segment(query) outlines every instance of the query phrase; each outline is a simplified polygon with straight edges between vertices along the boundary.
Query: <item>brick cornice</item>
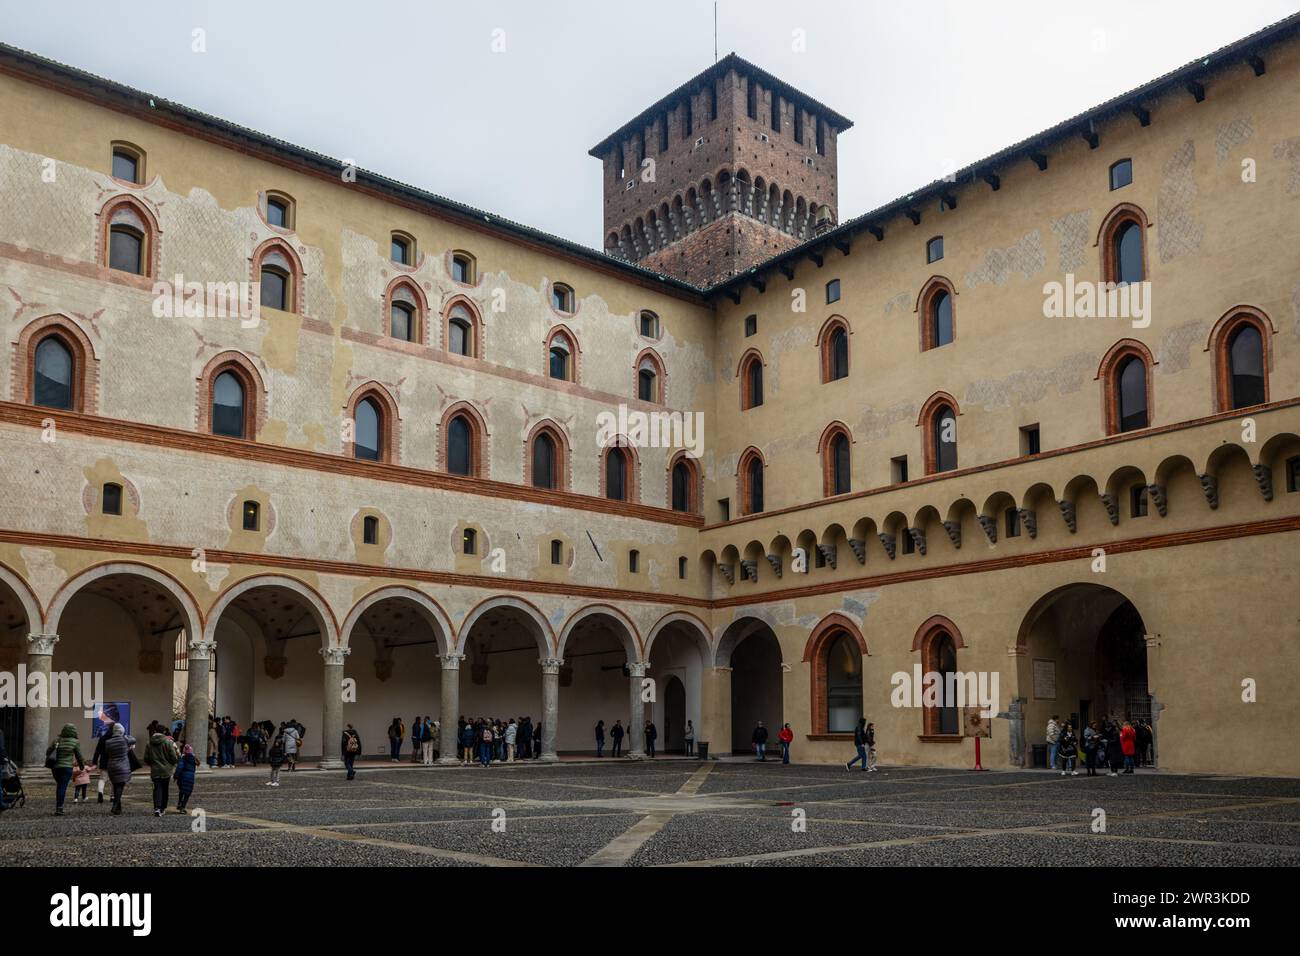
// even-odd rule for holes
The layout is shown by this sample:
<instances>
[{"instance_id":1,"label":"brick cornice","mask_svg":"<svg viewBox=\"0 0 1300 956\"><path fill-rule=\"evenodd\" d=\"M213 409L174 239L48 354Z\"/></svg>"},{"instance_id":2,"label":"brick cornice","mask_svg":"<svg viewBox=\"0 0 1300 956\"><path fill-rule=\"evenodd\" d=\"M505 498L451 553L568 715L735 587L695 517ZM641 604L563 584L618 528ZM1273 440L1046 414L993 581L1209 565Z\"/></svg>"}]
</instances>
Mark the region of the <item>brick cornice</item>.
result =
<instances>
[{"instance_id":1,"label":"brick cornice","mask_svg":"<svg viewBox=\"0 0 1300 956\"><path fill-rule=\"evenodd\" d=\"M457 476L380 462L364 461L337 455L199 433L164 426L145 424L0 401L0 422L40 429L42 420L53 417L58 428L76 434L216 456L242 461L253 461L301 469L462 493L536 503L588 512L604 513L687 527L701 527L702 517L657 507L568 492L540 489L527 485Z\"/></svg>"}]
</instances>

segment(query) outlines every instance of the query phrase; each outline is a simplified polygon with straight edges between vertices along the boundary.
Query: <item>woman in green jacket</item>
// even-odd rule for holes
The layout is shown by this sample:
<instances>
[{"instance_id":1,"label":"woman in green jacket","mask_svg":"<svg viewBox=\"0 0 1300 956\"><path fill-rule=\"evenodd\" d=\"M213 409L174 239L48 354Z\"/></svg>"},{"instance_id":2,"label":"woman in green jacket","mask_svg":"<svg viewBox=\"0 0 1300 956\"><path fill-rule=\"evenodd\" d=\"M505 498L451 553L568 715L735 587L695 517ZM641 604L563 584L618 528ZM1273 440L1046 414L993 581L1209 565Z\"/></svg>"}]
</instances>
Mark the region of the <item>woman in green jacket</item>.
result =
<instances>
[{"instance_id":1,"label":"woman in green jacket","mask_svg":"<svg viewBox=\"0 0 1300 956\"><path fill-rule=\"evenodd\" d=\"M64 725L58 737L47 750L47 762L52 760L51 768L56 787L56 815L64 815L63 807L67 790L73 774L74 762L77 767L84 768L85 762L80 750L77 730L73 724L69 723Z\"/></svg>"},{"instance_id":2,"label":"woman in green jacket","mask_svg":"<svg viewBox=\"0 0 1300 956\"><path fill-rule=\"evenodd\" d=\"M155 817L161 817L167 808L169 795L169 782L176 769L180 755L173 741L161 732L156 732L151 736L143 761L149 766L153 787L154 813Z\"/></svg>"}]
</instances>

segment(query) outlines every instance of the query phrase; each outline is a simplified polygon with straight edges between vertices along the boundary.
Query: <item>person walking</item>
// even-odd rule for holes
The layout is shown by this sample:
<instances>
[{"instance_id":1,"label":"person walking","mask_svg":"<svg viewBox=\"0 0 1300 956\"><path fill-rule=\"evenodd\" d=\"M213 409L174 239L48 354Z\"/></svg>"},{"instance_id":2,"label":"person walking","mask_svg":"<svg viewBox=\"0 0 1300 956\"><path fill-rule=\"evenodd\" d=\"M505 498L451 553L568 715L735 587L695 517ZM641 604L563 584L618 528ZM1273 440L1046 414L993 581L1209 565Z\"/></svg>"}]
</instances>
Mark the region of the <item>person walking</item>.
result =
<instances>
[{"instance_id":1,"label":"person walking","mask_svg":"<svg viewBox=\"0 0 1300 956\"><path fill-rule=\"evenodd\" d=\"M402 743L405 733L405 729L399 717L395 716L389 726L387 732L390 745L390 761L395 763L399 762L399 756Z\"/></svg>"},{"instance_id":2,"label":"person walking","mask_svg":"<svg viewBox=\"0 0 1300 956\"><path fill-rule=\"evenodd\" d=\"M645 743L647 755L652 760L656 755L657 727L652 721L647 721L645 731Z\"/></svg>"},{"instance_id":3,"label":"person walking","mask_svg":"<svg viewBox=\"0 0 1300 956\"><path fill-rule=\"evenodd\" d=\"M191 745L185 744L175 770L175 779L177 783L178 797L177 811L182 813L186 812L187 804L193 790L198 763Z\"/></svg>"},{"instance_id":4,"label":"person walking","mask_svg":"<svg viewBox=\"0 0 1300 956\"><path fill-rule=\"evenodd\" d=\"M303 737L304 729L292 719L283 727L285 759L291 772L296 770L296 765Z\"/></svg>"},{"instance_id":5,"label":"person walking","mask_svg":"<svg viewBox=\"0 0 1300 956\"><path fill-rule=\"evenodd\" d=\"M877 764L876 735L873 723L867 723L865 734L865 739L867 751L867 768L869 772L877 772Z\"/></svg>"},{"instance_id":6,"label":"person walking","mask_svg":"<svg viewBox=\"0 0 1300 956\"><path fill-rule=\"evenodd\" d=\"M1085 756L1086 776L1097 776L1096 770L1098 751L1098 741L1099 735L1096 720L1090 722L1083 730L1083 747Z\"/></svg>"},{"instance_id":7,"label":"person walking","mask_svg":"<svg viewBox=\"0 0 1300 956\"><path fill-rule=\"evenodd\" d=\"M509 719L504 731L504 741L506 758L509 763L514 763L517 757L518 725L513 717Z\"/></svg>"},{"instance_id":8,"label":"person walking","mask_svg":"<svg viewBox=\"0 0 1300 956\"><path fill-rule=\"evenodd\" d=\"M1060 731L1060 727L1057 715L1052 715L1047 724L1045 736L1049 751L1048 769L1055 769L1057 765L1057 759L1059 750L1058 745Z\"/></svg>"},{"instance_id":9,"label":"person walking","mask_svg":"<svg viewBox=\"0 0 1300 956\"><path fill-rule=\"evenodd\" d=\"M768 731L764 726L762 721L759 721L756 726L752 734L752 744L754 751L758 754L757 762L765 762L766 743L768 739Z\"/></svg>"},{"instance_id":10,"label":"person walking","mask_svg":"<svg viewBox=\"0 0 1300 956\"><path fill-rule=\"evenodd\" d=\"M411 739L412 751L411 762L416 763L422 761L422 754L424 731L424 727L422 719L418 714L413 719L411 727Z\"/></svg>"},{"instance_id":11,"label":"person walking","mask_svg":"<svg viewBox=\"0 0 1300 956\"><path fill-rule=\"evenodd\" d=\"M1061 776L1072 775L1077 776L1076 762L1077 756L1077 739L1070 724L1067 720L1063 726L1058 737L1058 751L1062 763Z\"/></svg>"},{"instance_id":12,"label":"person walking","mask_svg":"<svg viewBox=\"0 0 1300 956\"><path fill-rule=\"evenodd\" d=\"M431 766L440 756L441 737L440 722L426 715L426 732L424 762L426 766Z\"/></svg>"},{"instance_id":13,"label":"person walking","mask_svg":"<svg viewBox=\"0 0 1300 956\"><path fill-rule=\"evenodd\" d=\"M267 782L267 786L278 787L281 768L287 758L286 725L282 723L279 727L271 744L268 754L268 760L270 767L270 778Z\"/></svg>"},{"instance_id":14,"label":"person walking","mask_svg":"<svg viewBox=\"0 0 1300 956\"><path fill-rule=\"evenodd\" d=\"M543 723L540 719L534 728L534 749L533 758L540 760L543 755Z\"/></svg>"},{"instance_id":15,"label":"person walking","mask_svg":"<svg viewBox=\"0 0 1300 956\"><path fill-rule=\"evenodd\" d=\"M111 726L105 725L97 741L96 746L91 762L97 771L97 803L103 803L105 790L108 779L106 770L107 760L105 753L107 742L111 733ZM111 796L111 784L109 790Z\"/></svg>"},{"instance_id":16,"label":"person walking","mask_svg":"<svg viewBox=\"0 0 1300 956\"><path fill-rule=\"evenodd\" d=\"M104 750L105 763L100 773L106 772L112 787L112 804L110 812L114 815L120 815L122 811L122 801L126 786L130 780L133 767L132 760L137 739L125 733L122 723L113 723Z\"/></svg>"},{"instance_id":17,"label":"person walking","mask_svg":"<svg viewBox=\"0 0 1300 956\"><path fill-rule=\"evenodd\" d=\"M625 731L621 724L621 720L616 719L615 725L611 728L610 734L612 741L611 757L618 757L622 755L622 743L625 733Z\"/></svg>"},{"instance_id":18,"label":"person walking","mask_svg":"<svg viewBox=\"0 0 1300 956\"><path fill-rule=\"evenodd\" d=\"M154 817L160 817L164 815L168 802L170 781L177 768L180 756L172 740L160 732L155 732L151 737L144 756L144 763L149 766L153 789Z\"/></svg>"},{"instance_id":19,"label":"person walking","mask_svg":"<svg viewBox=\"0 0 1300 956\"><path fill-rule=\"evenodd\" d=\"M782 753L782 764L787 765L789 764L790 747L794 737L790 724L786 722L778 734L778 740L780 744Z\"/></svg>"},{"instance_id":20,"label":"person walking","mask_svg":"<svg viewBox=\"0 0 1300 956\"><path fill-rule=\"evenodd\" d=\"M1123 757L1121 746L1120 728L1118 722L1109 718L1105 726L1106 750L1107 760L1109 767L1109 776L1118 776Z\"/></svg>"},{"instance_id":21,"label":"person walking","mask_svg":"<svg viewBox=\"0 0 1300 956\"><path fill-rule=\"evenodd\" d=\"M853 741L857 755L845 764L846 771L852 771L853 765L860 760L862 765L861 772L867 772L868 768L866 741L866 718L860 718L853 732Z\"/></svg>"},{"instance_id":22,"label":"person walking","mask_svg":"<svg viewBox=\"0 0 1300 956\"><path fill-rule=\"evenodd\" d=\"M346 770L346 780L353 780L355 776L355 761L362 751L362 745L359 735L352 724L348 723L341 736L341 754Z\"/></svg>"},{"instance_id":23,"label":"person walking","mask_svg":"<svg viewBox=\"0 0 1300 956\"><path fill-rule=\"evenodd\" d=\"M695 756L695 730L692 722L688 720L684 735L685 751L685 756Z\"/></svg>"},{"instance_id":24,"label":"person walking","mask_svg":"<svg viewBox=\"0 0 1300 956\"><path fill-rule=\"evenodd\" d=\"M602 719L597 721L595 728L596 754L597 758L602 758L606 738L604 721Z\"/></svg>"},{"instance_id":25,"label":"person walking","mask_svg":"<svg viewBox=\"0 0 1300 956\"><path fill-rule=\"evenodd\" d=\"M69 722L63 726L58 737L49 745L46 756L46 765L51 769L56 788L56 800L55 815L64 815L63 808L69 783L72 779L74 765L84 769L85 762L80 750L76 727Z\"/></svg>"},{"instance_id":26,"label":"person walking","mask_svg":"<svg viewBox=\"0 0 1300 956\"><path fill-rule=\"evenodd\" d=\"M74 788L74 803L86 803L88 787L90 778L90 765L84 765L75 769L71 781Z\"/></svg>"},{"instance_id":27,"label":"person walking","mask_svg":"<svg viewBox=\"0 0 1300 956\"><path fill-rule=\"evenodd\" d=\"M485 768L489 766L492 760L493 730L489 721L481 718L479 736L480 741L479 754L480 765Z\"/></svg>"},{"instance_id":28,"label":"person walking","mask_svg":"<svg viewBox=\"0 0 1300 956\"><path fill-rule=\"evenodd\" d=\"M1130 721L1125 721L1119 733L1120 745L1123 756L1124 774L1133 774L1137 751L1136 744L1136 732Z\"/></svg>"}]
</instances>

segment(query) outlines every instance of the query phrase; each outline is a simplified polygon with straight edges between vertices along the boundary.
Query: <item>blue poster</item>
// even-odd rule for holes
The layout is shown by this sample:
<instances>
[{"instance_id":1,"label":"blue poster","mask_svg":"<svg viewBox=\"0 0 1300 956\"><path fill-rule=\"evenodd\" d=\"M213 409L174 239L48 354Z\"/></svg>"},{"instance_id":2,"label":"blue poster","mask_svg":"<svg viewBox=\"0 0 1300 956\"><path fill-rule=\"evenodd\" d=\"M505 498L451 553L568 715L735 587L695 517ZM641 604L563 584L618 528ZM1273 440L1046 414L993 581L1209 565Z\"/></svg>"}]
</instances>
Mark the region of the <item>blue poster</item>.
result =
<instances>
[{"instance_id":1,"label":"blue poster","mask_svg":"<svg viewBox=\"0 0 1300 956\"><path fill-rule=\"evenodd\" d=\"M130 734L130 702L118 701L120 702L108 702L99 707L96 715L92 722L92 739L104 736L114 723L121 723L126 733Z\"/></svg>"}]
</instances>

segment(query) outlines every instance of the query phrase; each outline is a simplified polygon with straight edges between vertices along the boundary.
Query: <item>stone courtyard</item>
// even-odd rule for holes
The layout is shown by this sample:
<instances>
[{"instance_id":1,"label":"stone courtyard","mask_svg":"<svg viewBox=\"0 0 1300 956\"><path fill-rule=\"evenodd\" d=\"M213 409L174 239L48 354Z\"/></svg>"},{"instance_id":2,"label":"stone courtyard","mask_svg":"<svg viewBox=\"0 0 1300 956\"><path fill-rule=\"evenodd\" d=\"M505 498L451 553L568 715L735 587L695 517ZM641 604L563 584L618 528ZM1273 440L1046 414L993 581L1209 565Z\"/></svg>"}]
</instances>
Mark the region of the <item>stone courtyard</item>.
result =
<instances>
[{"instance_id":1,"label":"stone courtyard","mask_svg":"<svg viewBox=\"0 0 1300 956\"><path fill-rule=\"evenodd\" d=\"M204 832L193 832L196 819L173 812L159 820L151 815L149 780L138 774L128 788L123 816L110 816L104 803L68 804L63 818L52 815L53 787L44 771L26 773L27 805L0 814L0 855L7 865L125 866L394 866L896 866L986 865L1173 866L1300 866L1300 780L1140 772L1134 776L1064 777L1044 771L974 772L941 769L884 767L872 775L833 766L726 761L672 759L442 768L374 765L348 783L341 772L308 770L282 774L279 789L268 788L264 772L239 768L200 776L189 809L203 811ZM1096 809L1105 810L1105 832L1092 832Z\"/></svg>"}]
</instances>

